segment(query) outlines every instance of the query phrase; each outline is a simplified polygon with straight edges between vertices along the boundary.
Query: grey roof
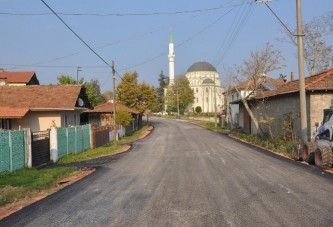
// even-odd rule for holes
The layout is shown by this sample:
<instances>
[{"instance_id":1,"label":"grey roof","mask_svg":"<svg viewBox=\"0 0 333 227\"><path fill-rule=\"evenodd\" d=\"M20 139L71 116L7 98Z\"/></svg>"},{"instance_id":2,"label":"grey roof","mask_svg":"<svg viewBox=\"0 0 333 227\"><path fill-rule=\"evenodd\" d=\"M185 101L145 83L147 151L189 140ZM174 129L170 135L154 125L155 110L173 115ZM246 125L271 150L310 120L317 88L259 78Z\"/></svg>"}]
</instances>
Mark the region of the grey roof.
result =
<instances>
[{"instance_id":1,"label":"grey roof","mask_svg":"<svg viewBox=\"0 0 333 227\"><path fill-rule=\"evenodd\" d=\"M207 62L201 61L202 62L197 62L191 65L187 71L188 72L207 71L210 71L217 72L216 68L211 64Z\"/></svg>"}]
</instances>

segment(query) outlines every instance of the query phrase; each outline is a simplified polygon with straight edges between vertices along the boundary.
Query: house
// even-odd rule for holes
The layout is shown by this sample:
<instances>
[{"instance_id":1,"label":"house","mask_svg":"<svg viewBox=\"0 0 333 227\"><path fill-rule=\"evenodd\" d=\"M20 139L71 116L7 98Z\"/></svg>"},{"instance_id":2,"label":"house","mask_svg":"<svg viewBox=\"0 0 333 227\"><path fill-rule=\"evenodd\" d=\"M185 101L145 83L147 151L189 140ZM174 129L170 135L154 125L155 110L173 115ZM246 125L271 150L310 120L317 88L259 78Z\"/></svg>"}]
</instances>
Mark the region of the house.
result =
<instances>
[{"instance_id":1,"label":"house","mask_svg":"<svg viewBox=\"0 0 333 227\"><path fill-rule=\"evenodd\" d=\"M241 100L248 96L253 89L253 82L249 80L239 83L239 84L228 89L224 92L225 100L226 98L225 103L227 103L226 120L230 125L232 127L239 127L237 126L244 128L244 118L243 114L240 114L239 104ZM282 79L276 79L266 76L265 76L262 82L261 90L266 91L273 90L285 84L285 81Z\"/></svg>"},{"instance_id":2,"label":"house","mask_svg":"<svg viewBox=\"0 0 333 227\"><path fill-rule=\"evenodd\" d=\"M35 85L39 85L39 82L35 73L36 72L10 72L4 71L1 67L0 69L0 86L6 85L17 86Z\"/></svg>"},{"instance_id":3,"label":"house","mask_svg":"<svg viewBox=\"0 0 333 227\"><path fill-rule=\"evenodd\" d=\"M277 88L276 90L268 91L258 94L249 101L252 110L257 119L265 115L274 118L272 128L275 135L281 135L284 129L284 125L287 117L290 121L296 135L301 135L300 118L299 84L299 80L292 80ZM323 109L326 109L330 107L331 99L333 99L333 68L324 72L311 76L305 78L307 122L307 132L309 139L311 134L315 129L315 124L316 122L320 123L323 118ZM240 115L243 115L243 122L244 128L249 128L248 133L257 133L257 130L249 118L246 110L242 104L240 107ZM268 128L263 127L264 131Z\"/></svg>"},{"instance_id":4,"label":"house","mask_svg":"<svg viewBox=\"0 0 333 227\"><path fill-rule=\"evenodd\" d=\"M84 111L84 113L88 115L88 122L94 126L108 126L113 125L113 115L114 111L113 104L113 100L110 100L100 105L94 107L94 109ZM131 113L135 123L133 124L136 124L136 129L138 125L138 121L140 112L136 110L119 103L116 103L116 110L120 109L125 111Z\"/></svg>"},{"instance_id":5,"label":"house","mask_svg":"<svg viewBox=\"0 0 333 227\"><path fill-rule=\"evenodd\" d=\"M32 132L47 130L50 126L63 127L67 127L71 125L80 125L80 113L89 108L91 108L90 102L88 100L84 86L80 85L32 85L28 86L0 86L0 129L15 130L25 128L31 128Z\"/></svg>"}]
</instances>

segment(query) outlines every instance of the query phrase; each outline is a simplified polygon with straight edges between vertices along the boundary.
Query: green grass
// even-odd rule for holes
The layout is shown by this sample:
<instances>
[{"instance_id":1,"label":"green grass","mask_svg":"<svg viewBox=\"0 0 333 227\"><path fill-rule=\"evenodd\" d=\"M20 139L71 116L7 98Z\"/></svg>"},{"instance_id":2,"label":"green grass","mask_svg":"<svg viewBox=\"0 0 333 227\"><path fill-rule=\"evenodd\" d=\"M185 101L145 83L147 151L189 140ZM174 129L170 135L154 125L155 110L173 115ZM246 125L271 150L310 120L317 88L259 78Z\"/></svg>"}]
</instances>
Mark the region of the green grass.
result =
<instances>
[{"instance_id":1,"label":"green grass","mask_svg":"<svg viewBox=\"0 0 333 227\"><path fill-rule=\"evenodd\" d=\"M61 180L69 176L75 172L77 168L55 168L38 170L34 169L29 169L25 169L19 170L13 173L4 174L0 175L0 207L30 195L36 194L41 191L51 189ZM107 155L111 155L117 152L121 149L123 144L132 142L141 137L144 132L148 130L149 126L145 125L139 130L135 132L130 136L123 137L115 147L112 143L94 149L90 149L84 152L77 154L71 154L60 159L58 163L62 164L87 160Z\"/></svg>"},{"instance_id":2,"label":"green grass","mask_svg":"<svg viewBox=\"0 0 333 227\"><path fill-rule=\"evenodd\" d=\"M215 123L209 122L208 122L204 125L206 125L206 129L207 128L214 131L227 133L228 131L229 133L229 130L223 127L217 125L215 128Z\"/></svg>"},{"instance_id":3,"label":"green grass","mask_svg":"<svg viewBox=\"0 0 333 227\"><path fill-rule=\"evenodd\" d=\"M58 161L59 164L66 164L70 163L83 161L95 158L113 154L120 150L121 146L117 145L116 146L108 144L94 149L89 149L86 151L76 154L72 154L65 156Z\"/></svg>"},{"instance_id":4,"label":"green grass","mask_svg":"<svg viewBox=\"0 0 333 227\"><path fill-rule=\"evenodd\" d=\"M66 164L70 163L83 161L96 158L114 154L121 150L123 144L129 143L134 141L138 139L142 134L144 132L148 129L149 126L143 126L141 129L135 132L130 136L126 136L121 138L118 142L117 145L113 145L113 142L111 142L106 145L93 149L89 149L86 151L82 152L78 154L72 154L65 156L58 161L59 164Z\"/></svg>"},{"instance_id":5,"label":"green grass","mask_svg":"<svg viewBox=\"0 0 333 227\"><path fill-rule=\"evenodd\" d=\"M11 203L18 199L23 198L29 194L39 192L39 191L52 188L58 181L67 177L71 175L76 169L74 168L54 168L52 169L37 170L35 169L25 169L19 170L13 173L6 174L0 175L0 206L7 205L5 204Z\"/></svg>"}]
</instances>

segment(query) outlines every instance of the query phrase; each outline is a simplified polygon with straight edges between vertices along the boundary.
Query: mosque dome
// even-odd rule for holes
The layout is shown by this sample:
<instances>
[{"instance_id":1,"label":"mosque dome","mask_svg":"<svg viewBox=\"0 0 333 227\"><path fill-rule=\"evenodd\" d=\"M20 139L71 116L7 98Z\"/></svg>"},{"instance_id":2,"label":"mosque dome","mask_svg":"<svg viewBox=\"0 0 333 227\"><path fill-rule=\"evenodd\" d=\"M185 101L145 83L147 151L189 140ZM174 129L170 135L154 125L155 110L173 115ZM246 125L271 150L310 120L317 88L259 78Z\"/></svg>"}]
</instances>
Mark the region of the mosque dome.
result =
<instances>
[{"instance_id":1,"label":"mosque dome","mask_svg":"<svg viewBox=\"0 0 333 227\"><path fill-rule=\"evenodd\" d=\"M191 72L206 71L210 71L217 72L216 68L211 64L210 63L203 61L199 61L201 62L197 62L193 64L188 68L187 72Z\"/></svg>"}]
</instances>

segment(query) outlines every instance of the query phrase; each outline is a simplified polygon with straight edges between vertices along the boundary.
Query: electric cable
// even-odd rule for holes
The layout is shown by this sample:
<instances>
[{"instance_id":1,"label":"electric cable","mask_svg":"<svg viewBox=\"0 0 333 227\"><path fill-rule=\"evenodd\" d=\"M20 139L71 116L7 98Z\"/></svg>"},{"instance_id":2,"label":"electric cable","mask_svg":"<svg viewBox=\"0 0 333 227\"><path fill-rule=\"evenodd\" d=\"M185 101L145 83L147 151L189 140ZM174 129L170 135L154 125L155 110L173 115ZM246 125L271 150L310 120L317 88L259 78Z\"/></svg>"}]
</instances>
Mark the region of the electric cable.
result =
<instances>
[{"instance_id":1,"label":"electric cable","mask_svg":"<svg viewBox=\"0 0 333 227\"><path fill-rule=\"evenodd\" d=\"M48 9L65 25L74 35L90 49L95 55L107 65L111 68L113 67L107 62L96 52L77 34L70 26L66 24L64 20L43 0L41 0Z\"/></svg>"}]
</instances>

